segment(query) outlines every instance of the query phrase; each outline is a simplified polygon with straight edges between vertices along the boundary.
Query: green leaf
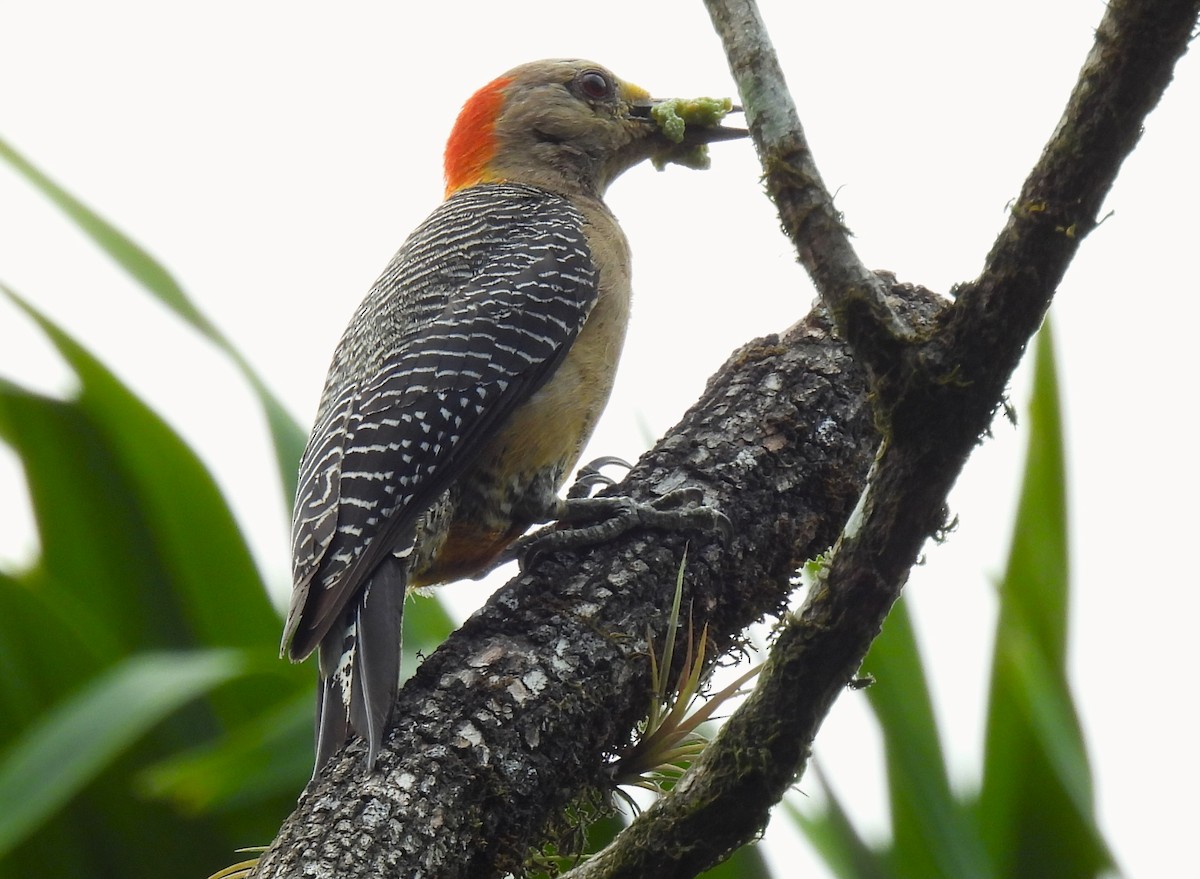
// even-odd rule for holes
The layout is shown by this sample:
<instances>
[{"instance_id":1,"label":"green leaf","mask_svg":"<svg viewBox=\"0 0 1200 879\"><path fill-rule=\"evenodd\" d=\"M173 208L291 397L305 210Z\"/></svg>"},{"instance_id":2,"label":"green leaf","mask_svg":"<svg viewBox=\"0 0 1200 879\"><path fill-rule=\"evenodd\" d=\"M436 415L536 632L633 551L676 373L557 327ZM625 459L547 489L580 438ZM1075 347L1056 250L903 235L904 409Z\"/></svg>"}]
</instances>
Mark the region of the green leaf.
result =
<instances>
[{"instance_id":1,"label":"green leaf","mask_svg":"<svg viewBox=\"0 0 1200 879\"><path fill-rule=\"evenodd\" d=\"M0 761L0 801L10 805L0 811L0 856L10 851L36 827L93 779L113 758L177 708L242 671L242 663L238 653L227 649L189 652L144 654L123 661L35 722L6 751Z\"/></svg>"},{"instance_id":2,"label":"green leaf","mask_svg":"<svg viewBox=\"0 0 1200 879\"><path fill-rule=\"evenodd\" d=\"M757 843L743 846L735 851L726 861L701 874L702 879L768 879L772 875Z\"/></svg>"},{"instance_id":3,"label":"green leaf","mask_svg":"<svg viewBox=\"0 0 1200 879\"><path fill-rule=\"evenodd\" d=\"M403 617L403 640L402 674L407 675L417 668L422 657L432 652L443 642L457 626L436 597L411 596L406 599Z\"/></svg>"},{"instance_id":4,"label":"green leaf","mask_svg":"<svg viewBox=\"0 0 1200 879\"><path fill-rule=\"evenodd\" d=\"M288 700L251 718L223 738L170 758L144 771L137 780L137 788L151 798L171 800L186 813L197 814L214 808L257 804L264 798L280 794L295 794L298 780L306 779L313 769L314 692L309 687Z\"/></svg>"},{"instance_id":5,"label":"green leaf","mask_svg":"<svg viewBox=\"0 0 1200 879\"><path fill-rule=\"evenodd\" d=\"M131 498L127 479L106 439L79 405L34 394L0 380L0 436L22 459L43 550L42 566L22 576L23 585L0 591L0 607L8 616L10 602L28 596L48 618L60 621L94 665L110 662L140 645L162 648L172 645L173 614L144 613L143 599L150 606L165 583L166 573L154 548L149 525ZM21 662L37 669L39 654L52 652L33 638ZM12 633L24 642L25 630Z\"/></svg>"},{"instance_id":6,"label":"green leaf","mask_svg":"<svg viewBox=\"0 0 1200 879\"><path fill-rule=\"evenodd\" d=\"M181 875L185 866L203 876L220 865L215 861L247 839L267 839L311 771L311 720L297 731L291 752L257 752L261 780L290 766L293 777L221 801L220 815L208 809L185 820L161 803L130 795L146 766L215 741L246 741L282 711L281 705L313 700L313 671L277 659L280 622L229 509L207 470L180 438L84 349L35 310L25 305L78 374L81 389L76 399L54 400L0 380L0 437L21 456L44 555L32 570L0 576L0 656L7 674L0 676L0 749L13 747L82 685L133 655L168 649L240 645L243 667L228 683L159 724L152 734L107 755L91 781L49 814L23 814L41 808L36 800L4 803L12 821L30 828L22 843L4 858L14 870L49 875ZM143 845L148 835L164 848L147 861Z\"/></svg>"},{"instance_id":7,"label":"green leaf","mask_svg":"<svg viewBox=\"0 0 1200 879\"><path fill-rule=\"evenodd\" d=\"M240 531L210 474L183 441L91 355L42 315L14 295L13 299L39 323L82 382L78 399L63 401L34 394L0 382L0 435L22 458L44 552L40 568L21 578L24 600L39 601L46 618L55 619L70 636L70 655L91 656L72 677L44 679L21 696L10 683L0 683L5 720L19 725L81 678L132 652L190 646L242 646L275 672L273 680L254 675L216 693L209 702L215 713L194 729L200 740L242 723L247 717L246 705L269 706L288 693L311 689L311 672L277 661L276 646L280 625ZM21 666L34 676L64 664L55 654L66 647L36 638L39 628L15 635L25 643ZM0 608L19 599L13 591L0 592ZM39 697L44 704L28 706Z\"/></svg>"},{"instance_id":8,"label":"green leaf","mask_svg":"<svg viewBox=\"0 0 1200 879\"><path fill-rule=\"evenodd\" d=\"M94 565L107 563L112 569L107 575L118 583L128 582L132 574L145 573L156 580L161 576L178 588L174 596L186 607L186 621L203 643L263 647L264 628L278 626L278 618L266 600L260 578L241 533L210 473L180 437L83 347L38 310L5 288L10 298L36 321L82 382L78 400L63 402L32 396L9 396L8 405L21 407L23 416L0 426L25 463L48 565L59 569L81 588L94 577ZM133 528L147 536L115 561L105 558L108 546L121 535L102 533L115 520L116 528ZM85 557L73 552L74 541L88 541L89 531L100 531ZM97 492L90 505L78 504L80 492ZM64 479L60 471L74 461L82 463ZM120 505L120 517L104 513L112 503ZM37 423L32 433L27 418Z\"/></svg>"},{"instance_id":9,"label":"green leaf","mask_svg":"<svg viewBox=\"0 0 1200 879\"><path fill-rule=\"evenodd\" d=\"M304 447L306 435L244 357L208 318L195 305L172 275L141 247L61 187L0 138L0 156L37 188L118 264L172 311L226 354L243 374L257 395L265 413L274 443L286 503L290 505L295 495L298 462Z\"/></svg>"},{"instance_id":10,"label":"green leaf","mask_svg":"<svg viewBox=\"0 0 1200 879\"><path fill-rule=\"evenodd\" d=\"M1030 420L1030 442L1012 546L1000 592L1001 604L994 655L985 744L984 777L978 803L979 824L1000 875L1030 877L1094 876L1113 866L1113 860L1097 828L1093 811L1091 773L1066 674L1069 567L1065 465L1052 340L1048 325L1039 333Z\"/></svg>"},{"instance_id":11,"label":"green leaf","mask_svg":"<svg viewBox=\"0 0 1200 879\"><path fill-rule=\"evenodd\" d=\"M866 689L867 698L880 723L885 749L893 828L892 862L896 876L922 877L937 875L961 877L980 877L993 875L989 860L969 813L951 792L929 690L915 635L903 598L893 608L862 666L876 681Z\"/></svg>"},{"instance_id":12,"label":"green leaf","mask_svg":"<svg viewBox=\"0 0 1200 879\"><path fill-rule=\"evenodd\" d=\"M809 840L828 866L839 879L895 879L884 854L875 851L863 840L852 823L846 811L814 761L810 771L826 797L826 807L816 815L805 814L788 798L783 801L785 810Z\"/></svg>"}]
</instances>

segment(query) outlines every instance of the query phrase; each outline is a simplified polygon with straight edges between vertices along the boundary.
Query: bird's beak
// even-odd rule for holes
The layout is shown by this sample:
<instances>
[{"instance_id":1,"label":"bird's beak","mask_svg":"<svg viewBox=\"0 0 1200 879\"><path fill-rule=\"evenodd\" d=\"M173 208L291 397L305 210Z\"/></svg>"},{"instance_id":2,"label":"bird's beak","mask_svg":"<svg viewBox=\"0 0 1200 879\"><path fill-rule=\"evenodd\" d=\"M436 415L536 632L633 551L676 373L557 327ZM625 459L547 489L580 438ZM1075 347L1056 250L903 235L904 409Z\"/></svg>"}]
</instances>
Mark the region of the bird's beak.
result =
<instances>
[{"instance_id":1,"label":"bird's beak","mask_svg":"<svg viewBox=\"0 0 1200 879\"><path fill-rule=\"evenodd\" d=\"M653 113L655 107L669 103L666 99L655 99L651 98L631 103L629 113L631 118L642 120L656 128L659 139L668 142L675 148L687 148L715 142L737 139L748 136L748 130L744 128L727 126L718 121L714 124L701 124L688 120L683 132L682 140L677 141L667 135ZM727 113L742 113L742 106L734 104Z\"/></svg>"}]
</instances>

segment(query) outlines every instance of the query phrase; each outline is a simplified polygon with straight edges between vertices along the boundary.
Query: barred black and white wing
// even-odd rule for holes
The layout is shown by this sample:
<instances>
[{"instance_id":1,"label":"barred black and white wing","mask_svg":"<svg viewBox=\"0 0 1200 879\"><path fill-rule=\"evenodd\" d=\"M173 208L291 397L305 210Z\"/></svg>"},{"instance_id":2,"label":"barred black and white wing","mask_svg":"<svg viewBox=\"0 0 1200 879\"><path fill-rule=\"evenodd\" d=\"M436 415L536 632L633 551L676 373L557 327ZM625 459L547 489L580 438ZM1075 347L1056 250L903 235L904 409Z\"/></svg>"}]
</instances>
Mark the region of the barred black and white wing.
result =
<instances>
[{"instance_id":1,"label":"barred black and white wing","mask_svg":"<svg viewBox=\"0 0 1200 879\"><path fill-rule=\"evenodd\" d=\"M344 740L347 721L368 740L373 762L398 682L401 618L409 557L419 518L473 461L506 418L551 376L580 331L597 297L598 280L579 212L563 198L528 185L492 184L463 190L446 201L410 237L362 302L336 351L314 428L302 460L293 523L293 596L284 634L284 650L297 661L319 647L323 686L317 768Z\"/></svg>"}]
</instances>

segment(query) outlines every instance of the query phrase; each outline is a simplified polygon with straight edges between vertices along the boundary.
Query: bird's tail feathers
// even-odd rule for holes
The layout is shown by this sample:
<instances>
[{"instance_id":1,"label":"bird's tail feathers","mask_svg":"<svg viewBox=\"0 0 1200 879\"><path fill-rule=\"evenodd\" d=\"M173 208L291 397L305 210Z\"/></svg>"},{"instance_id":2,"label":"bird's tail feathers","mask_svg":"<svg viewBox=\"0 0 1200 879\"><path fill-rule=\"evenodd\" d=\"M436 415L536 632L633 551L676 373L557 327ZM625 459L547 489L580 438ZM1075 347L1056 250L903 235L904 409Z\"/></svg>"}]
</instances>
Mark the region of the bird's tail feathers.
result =
<instances>
[{"instance_id":1,"label":"bird's tail feathers","mask_svg":"<svg viewBox=\"0 0 1200 879\"><path fill-rule=\"evenodd\" d=\"M368 742L368 765L373 767L382 746L383 737L398 690L401 650L401 626L407 577L403 560L388 557L377 569L353 608L346 613L344 624L326 635L319 646L319 666L322 682L319 688L316 773L347 740L353 731Z\"/></svg>"}]
</instances>

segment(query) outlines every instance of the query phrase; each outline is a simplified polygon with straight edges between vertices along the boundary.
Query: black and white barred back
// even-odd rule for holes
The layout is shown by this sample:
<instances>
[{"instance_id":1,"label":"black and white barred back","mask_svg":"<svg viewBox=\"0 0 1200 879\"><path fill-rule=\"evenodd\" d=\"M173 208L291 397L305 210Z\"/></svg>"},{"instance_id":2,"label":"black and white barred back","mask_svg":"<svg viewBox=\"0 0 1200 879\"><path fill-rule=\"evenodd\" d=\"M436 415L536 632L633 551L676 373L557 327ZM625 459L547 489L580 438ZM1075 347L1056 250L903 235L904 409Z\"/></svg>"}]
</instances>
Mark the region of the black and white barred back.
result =
<instances>
[{"instance_id":1,"label":"black and white barred back","mask_svg":"<svg viewBox=\"0 0 1200 879\"><path fill-rule=\"evenodd\" d=\"M512 184L482 184L454 193L413 232L360 304L335 353L309 442L302 458L293 521L293 596L284 634L284 650L296 661L318 648L322 680L317 768L345 741L349 724L368 740L373 764L397 687L403 602L421 518L470 465L507 417L551 376L579 333L597 298L598 276L584 232L584 217L565 199L541 188Z\"/></svg>"}]
</instances>

